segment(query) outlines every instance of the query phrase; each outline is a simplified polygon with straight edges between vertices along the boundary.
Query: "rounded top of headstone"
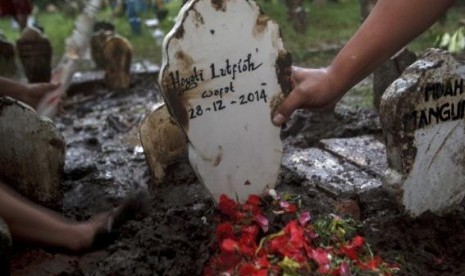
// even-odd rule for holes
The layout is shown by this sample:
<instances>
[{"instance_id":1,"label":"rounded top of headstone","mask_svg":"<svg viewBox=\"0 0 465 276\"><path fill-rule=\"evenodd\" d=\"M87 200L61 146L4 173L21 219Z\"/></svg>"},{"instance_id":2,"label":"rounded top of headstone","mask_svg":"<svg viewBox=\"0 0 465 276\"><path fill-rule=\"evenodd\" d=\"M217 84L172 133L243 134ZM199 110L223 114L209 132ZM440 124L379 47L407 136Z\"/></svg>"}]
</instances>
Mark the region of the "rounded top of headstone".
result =
<instances>
[{"instance_id":1,"label":"rounded top of headstone","mask_svg":"<svg viewBox=\"0 0 465 276\"><path fill-rule=\"evenodd\" d=\"M93 29L94 32L102 31L110 31L114 32L115 31L115 27L114 24L111 23L106 21L99 21L94 24Z\"/></svg>"},{"instance_id":2,"label":"rounded top of headstone","mask_svg":"<svg viewBox=\"0 0 465 276\"><path fill-rule=\"evenodd\" d=\"M41 40L45 38L43 32L38 28L33 26L29 26L25 28L22 30L19 40L22 41L34 41Z\"/></svg>"}]
</instances>

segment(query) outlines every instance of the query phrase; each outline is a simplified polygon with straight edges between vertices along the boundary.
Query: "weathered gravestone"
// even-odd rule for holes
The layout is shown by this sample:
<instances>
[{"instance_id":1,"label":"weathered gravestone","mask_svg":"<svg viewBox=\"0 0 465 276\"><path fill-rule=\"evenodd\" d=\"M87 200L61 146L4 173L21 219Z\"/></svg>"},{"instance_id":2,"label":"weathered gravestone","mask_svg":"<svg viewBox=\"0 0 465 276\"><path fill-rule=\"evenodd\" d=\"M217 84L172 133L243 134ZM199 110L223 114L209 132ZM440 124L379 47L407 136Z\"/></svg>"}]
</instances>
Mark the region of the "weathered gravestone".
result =
<instances>
[{"instance_id":1,"label":"weathered gravestone","mask_svg":"<svg viewBox=\"0 0 465 276\"><path fill-rule=\"evenodd\" d=\"M447 211L452 208L462 200L465 194L465 81L465 66L459 63L449 54L440 50L429 50L424 57L405 70L403 75L390 86L383 96L380 108L383 127L386 135L388 164L389 168L386 175L386 184L396 192L409 213L416 216L427 210L440 213Z\"/></svg>"},{"instance_id":2,"label":"weathered gravestone","mask_svg":"<svg viewBox=\"0 0 465 276\"><path fill-rule=\"evenodd\" d=\"M17 40L16 44L20 60L23 66L26 77L30 83L49 82L51 79L51 70L52 48L50 41L43 33L40 29L33 27L26 27L21 33L21 37Z\"/></svg>"},{"instance_id":3,"label":"weathered gravestone","mask_svg":"<svg viewBox=\"0 0 465 276\"><path fill-rule=\"evenodd\" d=\"M103 53L104 46L107 40L115 35L115 29L114 25L108 22L103 21L95 22L93 29L93 33L90 42L91 57L95 64L98 69L104 69L106 62Z\"/></svg>"},{"instance_id":4,"label":"weathered gravestone","mask_svg":"<svg viewBox=\"0 0 465 276\"><path fill-rule=\"evenodd\" d=\"M116 90L129 88L131 80L130 70L132 58L132 46L128 40L120 36L116 35L109 38L105 43L103 50L103 55L106 62L105 69L105 80L106 86L110 89L114 89Z\"/></svg>"},{"instance_id":5,"label":"weathered gravestone","mask_svg":"<svg viewBox=\"0 0 465 276\"><path fill-rule=\"evenodd\" d=\"M373 89L374 93L373 102L375 109L379 111L379 107L381 98L388 86L402 74L403 70L413 63L417 58L415 54L407 48L403 48L397 53L377 68L375 70L373 73ZM361 13L361 21L363 22L368 16L377 3L378 0L360 0Z\"/></svg>"},{"instance_id":6,"label":"weathered gravestone","mask_svg":"<svg viewBox=\"0 0 465 276\"><path fill-rule=\"evenodd\" d=\"M155 190L160 183L165 179L165 171L168 166L174 163L187 155L187 142L184 134L179 126L170 115L165 105L161 105L144 119L140 127L140 133L141 143L143 147L147 162L151 170L152 174L153 185L151 185L151 190Z\"/></svg>"},{"instance_id":7,"label":"weathered gravestone","mask_svg":"<svg viewBox=\"0 0 465 276\"><path fill-rule=\"evenodd\" d=\"M288 6L288 20L292 22L292 25L295 31L299 33L304 33L306 30L308 26L308 12L303 5L303 1L301 0L287 0L285 1L287 8Z\"/></svg>"},{"instance_id":8,"label":"weathered gravestone","mask_svg":"<svg viewBox=\"0 0 465 276\"><path fill-rule=\"evenodd\" d=\"M0 76L4 76L9 77L13 76L16 74L15 51L14 46L11 42L7 41L7 40L3 33L2 34L0 30Z\"/></svg>"},{"instance_id":9,"label":"weathered gravestone","mask_svg":"<svg viewBox=\"0 0 465 276\"><path fill-rule=\"evenodd\" d=\"M132 58L132 46L130 42L116 33L113 28L113 31L110 25L103 25L103 22L98 22L101 28L94 32L90 41L91 56L96 65L96 67L105 71L105 83L108 88L117 90L120 89L125 89L129 87L131 80L130 70ZM95 30L98 26L94 26Z\"/></svg>"},{"instance_id":10,"label":"weathered gravestone","mask_svg":"<svg viewBox=\"0 0 465 276\"><path fill-rule=\"evenodd\" d=\"M400 77L403 71L416 60L416 54L406 48L404 48L395 55L381 65L374 71L373 76L373 90L374 94L373 101L374 106L379 112L379 107L382 95L393 81Z\"/></svg>"},{"instance_id":11,"label":"weathered gravestone","mask_svg":"<svg viewBox=\"0 0 465 276\"><path fill-rule=\"evenodd\" d=\"M15 189L29 199L52 208L58 207L62 198L61 189L62 174L65 157L65 149L66 145L63 137L58 131L52 121L39 117L35 111L30 107L17 101L7 97L0 97L0 177L3 179Z\"/></svg>"},{"instance_id":12,"label":"weathered gravestone","mask_svg":"<svg viewBox=\"0 0 465 276\"><path fill-rule=\"evenodd\" d=\"M243 1L227 0L222 1L194 0L186 3L181 10L174 27L164 40L164 58L160 80L164 97L170 111L188 137L189 143L189 159L200 180L204 183L216 200L224 193L233 198L246 199L249 194L257 194L274 185L281 165L282 145L279 136L280 128L273 126L271 120L273 111L285 93L290 91L290 58L283 46L278 26L262 13L253 1Z\"/></svg>"}]
</instances>

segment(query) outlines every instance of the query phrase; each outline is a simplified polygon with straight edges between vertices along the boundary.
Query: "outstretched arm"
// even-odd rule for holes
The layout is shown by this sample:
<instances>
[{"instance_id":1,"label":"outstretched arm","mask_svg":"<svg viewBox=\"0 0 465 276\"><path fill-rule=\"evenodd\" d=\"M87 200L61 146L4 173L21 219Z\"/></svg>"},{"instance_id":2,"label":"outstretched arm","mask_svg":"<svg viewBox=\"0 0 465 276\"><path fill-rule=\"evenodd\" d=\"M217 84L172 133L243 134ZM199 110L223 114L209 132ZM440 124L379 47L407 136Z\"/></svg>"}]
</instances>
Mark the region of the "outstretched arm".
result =
<instances>
[{"instance_id":1,"label":"outstretched arm","mask_svg":"<svg viewBox=\"0 0 465 276\"><path fill-rule=\"evenodd\" d=\"M346 92L404 46L428 28L453 4L455 0L379 0L369 16L358 30L341 50L329 67L321 69L314 69L293 67L292 79L294 84L294 89L282 104L272 121L278 126L285 122L296 109L303 108L323 108L334 105Z\"/></svg>"},{"instance_id":2,"label":"outstretched arm","mask_svg":"<svg viewBox=\"0 0 465 276\"><path fill-rule=\"evenodd\" d=\"M35 108L36 108L40 100L48 93L53 91L58 88L60 84L49 83L45 83L25 84L2 77L0 77L0 96L8 96L14 98L23 102Z\"/></svg>"}]
</instances>

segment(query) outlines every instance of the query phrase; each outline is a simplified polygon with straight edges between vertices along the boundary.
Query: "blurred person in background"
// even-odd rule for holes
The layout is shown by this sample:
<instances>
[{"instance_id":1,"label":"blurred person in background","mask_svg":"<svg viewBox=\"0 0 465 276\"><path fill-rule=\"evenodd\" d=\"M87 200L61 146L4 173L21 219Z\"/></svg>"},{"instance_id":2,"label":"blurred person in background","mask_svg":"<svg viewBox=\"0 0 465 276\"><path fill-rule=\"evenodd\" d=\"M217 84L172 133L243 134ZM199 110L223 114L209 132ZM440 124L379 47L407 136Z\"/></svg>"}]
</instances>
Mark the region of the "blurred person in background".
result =
<instances>
[{"instance_id":1,"label":"blurred person in background","mask_svg":"<svg viewBox=\"0 0 465 276\"><path fill-rule=\"evenodd\" d=\"M33 8L31 1L27 0L0 0L0 17L6 17L8 16L13 17L18 24L21 30L25 28L27 25L29 15L31 15Z\"/></svg>"}]
</instances>

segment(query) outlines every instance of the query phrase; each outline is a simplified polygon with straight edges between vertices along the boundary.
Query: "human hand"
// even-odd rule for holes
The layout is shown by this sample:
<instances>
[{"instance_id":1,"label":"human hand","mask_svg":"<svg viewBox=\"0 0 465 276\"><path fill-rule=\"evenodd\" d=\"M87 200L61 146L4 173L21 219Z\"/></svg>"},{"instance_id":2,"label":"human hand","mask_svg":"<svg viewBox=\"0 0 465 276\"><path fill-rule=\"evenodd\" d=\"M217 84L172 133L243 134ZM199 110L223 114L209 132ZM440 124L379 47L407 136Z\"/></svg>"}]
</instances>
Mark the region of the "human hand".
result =
<instances>
[{"instance_id":1,"label":"human hand","mask_svg":"<svg viewBox=\"0 0 465 276\"><path fill-rule=\"evenodd\" d=\"M305 68L293 66L291 78L293 89L280 106L274 116L273 121L275 125L279 126L286 122L294 111L301 108L312 109L321 109L330 108L334 106L343 94L336 88L337 80L331 79L331 75L328 68L316 69Z\"/></svg>"},{"instance_id":2,"label":"human hand","mask_svg":"<svg viewBox=\"0 0 465 276\"><path fill-rule=\"evenodd\" d=\"M36 108L42 98L49 93L53 92L54 91L59 88L60 84L61 83L34 83L32 84L27 84L25 85L26 89L19 91L16 97L19 100L24 102L34 108Z\"/></svg>"}]
</instances>

